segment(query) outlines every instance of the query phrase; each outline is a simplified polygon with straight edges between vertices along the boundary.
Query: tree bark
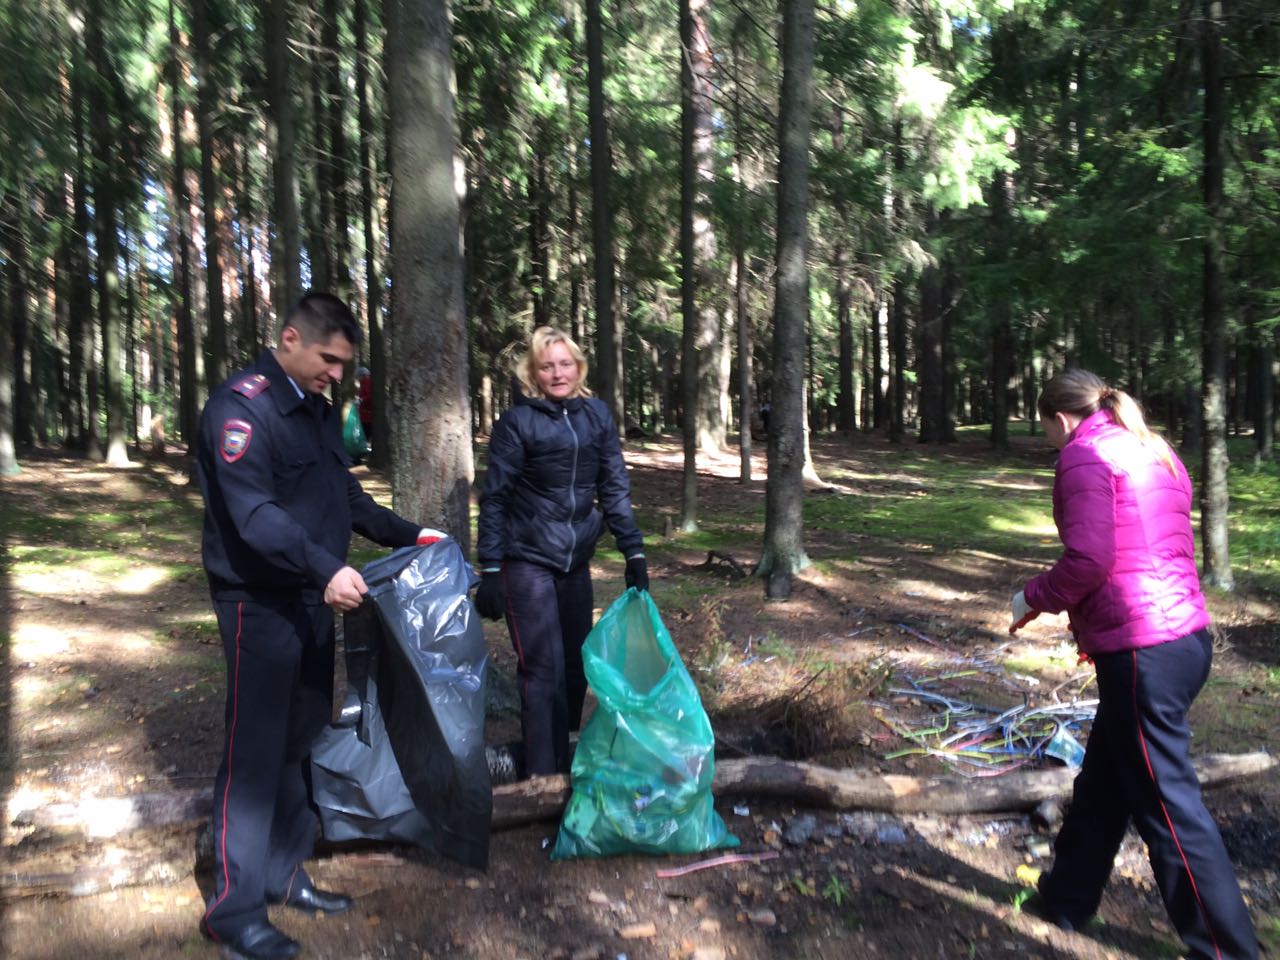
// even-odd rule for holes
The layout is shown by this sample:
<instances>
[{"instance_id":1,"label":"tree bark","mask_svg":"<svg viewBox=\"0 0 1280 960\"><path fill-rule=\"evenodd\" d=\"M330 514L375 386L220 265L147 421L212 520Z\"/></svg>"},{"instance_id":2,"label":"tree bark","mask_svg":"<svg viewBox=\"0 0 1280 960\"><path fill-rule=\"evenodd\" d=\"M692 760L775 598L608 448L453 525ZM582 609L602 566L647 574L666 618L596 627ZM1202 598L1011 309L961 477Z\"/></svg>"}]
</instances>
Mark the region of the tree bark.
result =
<instances>
[{"instance_id":1,"label":"tree bark","mask_svg":"<svg viewBox=\"0 0 1280 960\"><path fill-rule=\"evenodd\" d=\"M613 214L611 209L609 183L612 163L603 89L604 69L601 9L600 0L585 0L585 26L588 66L588 97L592 206L592 238L594 269L597 354L595 366L598 394L614 415L619 427L625 423L622 405L620 339L617 332L613 310L614 288Z\"/></svg>"},{"instance_id":2,"label":"tree bark","mask_svg":"<svg viewBox=\"0 0 1280 960\"><path fill-rule=\"evenodd\" d=\"M89 414L91 408L87 372L93 361L92 287L90 276L88 245L90 227L87 200L89 147L84 121L86 74L87 67L83 50L76 42L72 53L71 106L76 159L71 188L72 222L73 228L70 240L69 276L68 376L72 418L68 428L68 445L83 452L88 452L91 433Z\"/></svg>"},{"instance_id":3,"label":"tree bark","mask_svg":"<svg viewBox=\"0 0 1280 960\"><path fill-rule=\"evenodd\" d=\"M700 449L713 452L723 449L726 424L718 412L722 394L718 391L721 342L719 316L711 302L716 293L711 270L716 253L716 239L709 215L709 187L713 177L711 99L711 51L704 14L708 12L708 0L680 0L681 71L681 213L680 232L682 336L681 367L682 427L684 457L682 487L681 530L691 533L697 529L697 456Z\"/></svg>"},{"instance_id":4,"label":"tree bark","mask_svg":"<svg viewBox=\"0 0 1280 960\"><path fill-rule=\"evenodd\" d=\"M22 258L21 247L22 239L17 228L15 204L11 199L0 211L0 248L5 251L5 262L0 275L0 476L10 476L19 472L14 434L15 378L15 353L12 332L19 322L19 315L25 311L20 265Z\"/></svg>"},{"instance_id":5,"label":"tree bark","mask_svg":"<svg viewBox=\"0 0 1280 960\"><path fill-rule=\"evenodd\" d=\"M196 120L200 151L200 174L206 270L207 317L206 376L211 387L221 384L227 377L227 324L222 275L220 217L217 200L218 188L214 154L213 115L217 107L210 43L209 0L193 0L193 39L197 76Z\"/></svg>"},{"instance_id":6,"label":"tree bark","mask_svg":"<svg viewBox=\"0 0 1280 960\"><path fill-rule=\"evenodd\" d=\"M783 0L783 71L779 119L779 171L777 225L777 267L773 350L774 370L768 446L769 466L766 496L766 524L764 548L756 573L766 578L766 596L774 600L789 597L793 574L810 563L803 547L803 477L806 459L804 413L805 338L809 294L808 247L809 160L814 44L814 0Z\"/></svg>"},{"instance_id":7,"label":"tree bark","mask_svg":"<svg viewBox=\"0 0 1280 960\"><path fill-rule=\"evenodd\" d=\"M740 483L746 485L752 482L752 427L755 416L752 325L749 305L745 228L739 223L733 231L734 260L733 275L735 325L737 342L737 364L739 391L739 425ZM740 204L745 200L744 168L741 64L742 60L741 31L735 28L733 36L734 91L733 98L734 149L736 162L735 192Z\"/></svg>"},{"instance_id":8,"label":"tree bark","mask_svg":"<svg viewBox=\"0 0 1280 960\"><path fill-rule=\"evenodd\" d=\"M382 235L378 204L376 169L378 152L374 149L375 135L372 104L373 92L369 62L368 26L369 14L366 0L355 0L353 11L356 52L355 70L360 138L361 197L365 254L366 316L369 335L369 357L374 413L370 461L376 467L385 467L389 461L387 448L389 432L386 381L387 368L385 334L383 320L383 283L380 267L382 252Z\"/></svg>"},{"instance_id":9,"label":"tree bark","mask_svg":"<svg viewBox=\"0 0 1280 960\"><path fill-rule=\"evenodd\" d=\"M324 0L322 40L327 101L329 142L326 160L327 180L333 196L333 233L329 240L333 254L333 293L350 306L354 294L351 266L351 252L349 238L349 204L347 183L348 156L343 107L346 97L342 75L340 9L337 0Z\"/></svg>"},{"instance_id":10,"label":"tree bark","mask_svg":"<svg viewBox=\"0 0 1280 960\"><path fill-rule=\"evenodd\" d=\"M199 406L196 357L198 347L194 319L191 307L191 248L190 201L186 193L185 142L182 121L184 108L181 97L182 75L180 56L181 46L174 7L176 0L170 0L168 7L170 50L168 73L172 103L172 130L173 172L171 192L173 199L170 221L171 238L178 283L176 308L179 361L179 428L190 455L194 455Z\"/></svg>"},{"instance_id":11,"label":"tree bark","mask_svg":"<svg viewBox=\"0 0 1280 960\"><path fill-rule=\"evenodd\" d=\"M1226 442L1226 317L1224 279L1223 189L1225 112L1221 60L1222 0L1204 0L1201 45L1204 98L1203 135L1204 139L1203 190L1207 227L1203 253L1203 382L1202 391L1203 427L1202 471L1200 500L1204 579L1211 585L1224 590L1233 589L1228 540L1228 456Z\"/></svg>"},{"instance_id":12,"label":"tree bark","mask_svg":"<svg viewBox=\"0 0 1280 960\"><path fill-rule=\"evenodd\" d=\"M101 0L91 0L86 21L86 41L99 80L91 97L91 122L98 160L94 199L98 286L98 316L102 337L103 375L107 421L106 462L113 467L129 464L126 436L126 399L124 389L124 354L118 300L118 263L119 249L116 202L116 171L112 162L119 149L119 142L113 129L112 115L106 95L114 70L104 44Z\"/></svg>"},{"instance_id":13,"label":"tree bark","mask_svg":"<svg viewBox=\"0 0 1280 960\"><path fill-rule=\"evenodd\" d=\"M468 553L470 540L469 502L473 473L466 323L463 306L463 273L456 163L452 43L448 0L388 0L386 41L390 114L392 257L394 285L388 379L392 406L397 412L391 431L391 480L396 510L418 522L449 532Z\"/></svg>"},{"instance_id":14,"label":"tree bark","mask_svg":"<svg viewBox=\"0 0 1280 960\"><path fill-rule=\"evenodd\" d=\"M297 59L291 56L289 44L290 0L265 0L264 29L269 136L273 142L272 158L273 170L272 217L274 228L272 248L272 301L279 319L301 296L301 257L296 165L296 108L290 80L297 67Z\"/></svg>"}]
</instances>

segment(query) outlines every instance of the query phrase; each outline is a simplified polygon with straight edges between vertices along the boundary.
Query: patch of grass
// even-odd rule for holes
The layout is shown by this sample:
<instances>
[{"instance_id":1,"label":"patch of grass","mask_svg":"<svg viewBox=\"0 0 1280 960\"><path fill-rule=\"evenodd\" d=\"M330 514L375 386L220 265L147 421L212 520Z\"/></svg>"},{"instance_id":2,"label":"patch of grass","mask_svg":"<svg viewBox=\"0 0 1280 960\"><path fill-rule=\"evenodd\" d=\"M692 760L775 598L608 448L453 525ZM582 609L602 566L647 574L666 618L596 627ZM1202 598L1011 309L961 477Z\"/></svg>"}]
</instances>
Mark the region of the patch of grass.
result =
<instances>
[{"instance_id":1,"label":"patch of grass","mask_svg":"<svg viewBox=\"0 0 1280 960\"><path fill-rule=\"evenodd\" d=\"M1232 566L1237 575L1251 585L1273 595L1280 595L1280 464L1272 462L1257 465L1234 457L1228 480L1231 497L1228 517L1230 554Z\"/></svg>"},{"instance_id":2,"label":"patch of grass","mask_svg":"<svg viewBox=\"0 0 1280 960\"><path fill-rule=\"evenodd\" d=\"M1264 948L1267 953L1273 953L1280 949L1280 915L1264 915L1257 924L1256 931L1260 946Z\"/></svg>"},{"instance_id":3,"label":"patch of grass","mask_svg":"<svg viewBox=\"0 0 1280 960\"><path fill-rule=\"evenodd\" d=\"M216 620L211 613L208 617L181 621L173 625L166 631L155 635L156 642L166 645L193 642L201 642L216 645L219 641L219 633Z\"/></svg>"},{"instance_id":4,"label":"patch of grass","mask_svg":"<svg viewBox=\"0 0 1280 960\"><path fill-rule=\"evenodd\" d=\"M996 552L1035 552L1047 537L1056 545L1050 494L1051 478L1047 471L949 462L927 459L894 462L888 469L910 476L909 480L862 479L866 494L808 497L805 503L805 526L834 533L857 533L894 540L918 540L940 547L971 547Z\"/></svg>"}]
</instances>

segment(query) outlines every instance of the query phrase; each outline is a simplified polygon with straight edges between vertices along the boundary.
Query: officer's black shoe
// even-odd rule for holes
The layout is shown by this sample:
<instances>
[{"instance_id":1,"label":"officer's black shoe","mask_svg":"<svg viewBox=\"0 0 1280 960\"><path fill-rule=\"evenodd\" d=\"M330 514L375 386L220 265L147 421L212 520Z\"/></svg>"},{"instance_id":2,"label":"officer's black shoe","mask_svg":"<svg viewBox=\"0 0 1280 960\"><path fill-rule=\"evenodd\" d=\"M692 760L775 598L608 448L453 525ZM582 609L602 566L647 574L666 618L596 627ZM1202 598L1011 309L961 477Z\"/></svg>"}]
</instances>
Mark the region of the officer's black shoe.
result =
<instances>
[{"instance_id":1,"label":"officer's black shoe","mask_svg":"<svg viewBox=\"0 0 1280 960\"><path fill-rule=\"evenodd\" d=\"M201 932L208 938L214 940L222 945L224 956L232 960L288 960L300 954L301 945L268 922L263 921L250 924L232 937L217 937L202 919Z\"/></svg>"},{"instance_id":2,"label":"officer's black shoe","mask_svg":"<svg viewBox=\"0 0 1280 960\"><path fill-rule=\"evenodd\" d=\"M353 898L339 893L323 891L309 886L292 893L283 901L285 905L304 912L331 915L344 913L353 906Z\"/></svg>"}]
</instances>

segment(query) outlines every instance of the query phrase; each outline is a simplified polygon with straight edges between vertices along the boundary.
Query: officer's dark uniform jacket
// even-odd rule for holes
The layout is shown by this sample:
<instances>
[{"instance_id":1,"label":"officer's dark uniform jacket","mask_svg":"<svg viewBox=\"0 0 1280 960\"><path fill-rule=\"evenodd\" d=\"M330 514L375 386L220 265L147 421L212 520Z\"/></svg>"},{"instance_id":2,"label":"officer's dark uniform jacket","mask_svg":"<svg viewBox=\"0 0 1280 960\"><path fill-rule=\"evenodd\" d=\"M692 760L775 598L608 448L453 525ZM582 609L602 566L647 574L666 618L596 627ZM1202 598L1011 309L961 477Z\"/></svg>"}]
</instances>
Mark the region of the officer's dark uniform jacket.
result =
<instances>
[{"instance_id":1,"label":"officer's dark uniform jacket","mask_svg":"<svg viewBox=\"0 0 1280 960\"><path fill-rule=\"evenodd\" d=\"M561 402L517 395L516 404L502 415L492 431L479 520L478 553L481 563L497 563L509 559L522 560L569 572L589 560L607 522L619 549L627 557L640 552L643 540L631 510L629 483L613 417L603 402L594 398L573 397Z\"/></svg>"},{"instance_id":2,"label":"officer's dark uniform jacket","mask_svg":"<svg viewBox=\"0 0 1280 960\"><path fill-rule=\"evenodd\" d=\"M289 593L318 602L331 578L346 562L351 529L387 546L414 544L419 528L374 502L350 473L337 410L322 397L305 393L301 398L272 353L268 350L249 368L233 376L212 394L204 409L199 427L198 477L206 505L203 535L203 560L215 600L255 599Z\"/></svg>"}]
</instances>

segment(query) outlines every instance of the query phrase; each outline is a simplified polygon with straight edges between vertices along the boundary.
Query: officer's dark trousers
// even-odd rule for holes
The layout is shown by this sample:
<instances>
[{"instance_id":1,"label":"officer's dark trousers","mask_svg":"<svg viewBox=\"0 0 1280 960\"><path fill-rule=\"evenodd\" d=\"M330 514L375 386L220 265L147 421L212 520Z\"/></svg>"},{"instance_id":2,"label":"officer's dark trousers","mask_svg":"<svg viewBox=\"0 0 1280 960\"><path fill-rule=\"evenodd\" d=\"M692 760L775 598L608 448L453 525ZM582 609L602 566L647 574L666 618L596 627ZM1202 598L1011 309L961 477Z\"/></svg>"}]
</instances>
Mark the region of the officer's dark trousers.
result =
<instances>
[{"instance_id":1,"label":"officer's dark trousers","mask_svg":"<svg viewBox=\"0 0 1280 960\"><path fill-rule=\"evenodd\" d=\"M522 724L526 771L530 775L565 773L570 769L569 733L580 726L587 685L583 669L581 646L592 626L593 593L589 565L585 563L566 573L523 561L508 561L503 565L507 624L518 659L517 672L522 701Z\"/></svg>"},{"instance_id":2,"label":"officer's dark trousers","mask_svg":"<svg viewBox=\"0 0 1280 960\"><path fill-rule=\"evenodd\" d=\"M1259 955L1251 921L1218 829L1202 802L1199 783L1189 758L1188 709L1209 674L1212 641L1205 630L1177 640L1145 649L1098 656L1096 662L1100 701L1069 811L1056 841L1054 866L1039 886L1049 909L1079 929L1096 911L1130 819L1147 845L1154 876L1171 919L1195 960L1252 960Z\"/></svg>"},{"instance_id":3,"label":"officer's dark trousers","mask_svg":"<svg viewBox=\"0 0 1280 960\"><path fill-rule=\"evenodd\" d=\"M213 827L215 864L214 889L205 917L207 928L217 937L230 938L250 922L266 921L266 900L277 901L310 882L299 864L312 855L318 820L309 803L307 766L312 742L330 719L334 670L333 616L323 604L305 604L297 598L266 602L215 600L214 605L223 641L227 667L226 731L223 758L215 781Z\"/></svg>"}]
</instances>

